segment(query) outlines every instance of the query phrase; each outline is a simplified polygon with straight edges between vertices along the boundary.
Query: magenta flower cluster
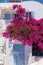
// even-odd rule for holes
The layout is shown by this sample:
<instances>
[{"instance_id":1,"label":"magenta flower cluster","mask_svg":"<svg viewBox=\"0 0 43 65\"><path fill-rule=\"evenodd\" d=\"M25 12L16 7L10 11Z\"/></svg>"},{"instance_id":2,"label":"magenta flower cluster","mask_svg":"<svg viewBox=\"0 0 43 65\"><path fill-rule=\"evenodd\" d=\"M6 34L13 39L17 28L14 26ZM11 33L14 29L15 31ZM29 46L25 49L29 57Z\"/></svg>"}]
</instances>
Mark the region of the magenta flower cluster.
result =
<instances>
[{"instance_id":1,"label":"magenta flower cluster","mask_svg":"<svg viewBox=\"0 0 43 65\"><path fill-rule=\"evenodd\" d=\"M13 9L16 10L16 16L19 17L23 17L26 13L26 11L24 7L23 9L21 5L13 5Z\"/></svg>"},{"instance_id":2,"label":"magenta flower cluster","mask_svg":"<svg viewBox=\"0 0 43 65\"><path fill-rule=\"evenodd\" d=\"M17 6L19 5L14 5L13 7L14 11L17 7L16 16L20 16L15 18L14 18L7 27L5 32L3 34L4 37L9 38L10 42L11 41L16 39L20 41L24 44L29 44L27 45L32 46L33 42L36 43L37 43L38 47L43 51L43 18L39 20L37 20L32 17L30 17L30 20L26 18L22 17L24 16L26 12L25 8L21 8L23 7L21 5Z\"/></svg>"}]
</instances>

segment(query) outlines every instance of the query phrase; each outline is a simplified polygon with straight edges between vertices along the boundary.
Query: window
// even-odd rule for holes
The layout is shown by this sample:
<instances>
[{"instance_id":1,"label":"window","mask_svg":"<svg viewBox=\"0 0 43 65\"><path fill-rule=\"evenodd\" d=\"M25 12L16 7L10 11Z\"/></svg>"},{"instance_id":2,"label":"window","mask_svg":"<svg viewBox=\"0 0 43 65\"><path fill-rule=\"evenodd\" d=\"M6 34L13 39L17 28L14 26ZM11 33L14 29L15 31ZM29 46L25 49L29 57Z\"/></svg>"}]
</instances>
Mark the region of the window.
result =
<instances>
[{"instance_id":1,"label":"window","mask_svg":"<svg viewBox=\"0 0 43 65\"><path fill-rule=\"evenodd\" d=\"M11 22L9 21L13 19L17 16L14 14L7 14L9 13L5 14L5 23L8 24Z\"/></svg>"},{"instance_id":2,"label":"window","mask_svg":"<svg viewBox=\"0 0 43 65\"><path fill-rule=\"evenodd\" d=\"M16 14L12 14L6 13L5 16L5 21L6 19L5 23L8 24L10 21L11 20L15 18L16 18ZM29 19L29 17L34 15L34 12L30 11L32 12L27 12L26 15L27 16L23 16Z\"/></svg>"},{"instance_id":3,"label":"window","mask_svg":"<svg viewBox=\"0 0 43 65\"><path fill-rule=\"evenodd\" d=\"M14 14L7 14L9 13L5 14L5 20L10 20L15 18L17 16Z\"/></svg>"},{"instance_id":4,"label":"window","mask_svg":"<svg viewBox=\"0 0 43 65\"><path fill-rule=\"evenodd\" d=\"M16 18L16 14L11 14L11 19L12 19Z\"/></svg>"},{"instance_id":5,"label":"window","mask_svg":"<svg viewBox=\"0 0 43 65\"><path fill-rule=\"evenodd\" d=\"M25 17L29 19L30 16L34 17L34 12L32 11L28 12L26 12L26 16Z\"/></svg>"},{"instance_id":6,"label":"window","mask_svg":"<svg viewBox=\"0 0 43 65\"><path fill-rule=\"evenodd\" d=\"M5 20L10 20L10 14L5 14Z\"/></svg>"}]
</instances>

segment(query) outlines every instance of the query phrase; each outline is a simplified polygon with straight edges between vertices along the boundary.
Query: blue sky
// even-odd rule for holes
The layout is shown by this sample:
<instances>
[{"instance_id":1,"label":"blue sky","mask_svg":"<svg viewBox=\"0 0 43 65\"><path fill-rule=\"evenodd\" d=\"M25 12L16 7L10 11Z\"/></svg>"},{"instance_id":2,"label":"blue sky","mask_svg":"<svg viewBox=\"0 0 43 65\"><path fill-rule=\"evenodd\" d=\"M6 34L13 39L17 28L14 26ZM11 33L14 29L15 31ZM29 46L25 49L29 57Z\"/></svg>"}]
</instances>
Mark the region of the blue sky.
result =
<instances>
[{"instance_id":1,"label":"blue sky","mask_svg":"<svg viewBox=\"0 0 43 65\"><path fill-rule=\"evenodd\" d=\"M38 1L43 4L43 0L35 0Z\"/></svg>"},{"instance_id":2,"label":"blue sky","mask_svg":"<svg viewBox=\"0 0 43 65\"><path fill-rule=\"evenodd\" d=\"M43 0L22 0L25 1L37 1L43 4Z\"/></svg>"}]
</instances>

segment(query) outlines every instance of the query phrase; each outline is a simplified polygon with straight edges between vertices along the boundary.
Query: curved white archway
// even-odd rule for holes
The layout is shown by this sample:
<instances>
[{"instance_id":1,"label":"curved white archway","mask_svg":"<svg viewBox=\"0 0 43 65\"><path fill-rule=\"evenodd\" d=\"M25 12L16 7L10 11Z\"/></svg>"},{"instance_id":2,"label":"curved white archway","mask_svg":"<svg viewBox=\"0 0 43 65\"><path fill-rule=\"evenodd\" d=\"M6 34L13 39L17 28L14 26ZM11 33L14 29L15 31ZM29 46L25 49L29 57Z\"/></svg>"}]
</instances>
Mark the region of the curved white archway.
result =
<instances>
[{"instance_id":1,"label":"curved white archway","mask_svg":"<svg viewBox=\"0 0 43 65\"><path fill-rule=\"evenodd\" d=\"M29 10L30 11L34 11L34 17L37 19L43 18L43 5L41 3L34 1L24 1L23 3L22 1L22 6L26 8L27 12Z\"/></svg>"}]
</instances>

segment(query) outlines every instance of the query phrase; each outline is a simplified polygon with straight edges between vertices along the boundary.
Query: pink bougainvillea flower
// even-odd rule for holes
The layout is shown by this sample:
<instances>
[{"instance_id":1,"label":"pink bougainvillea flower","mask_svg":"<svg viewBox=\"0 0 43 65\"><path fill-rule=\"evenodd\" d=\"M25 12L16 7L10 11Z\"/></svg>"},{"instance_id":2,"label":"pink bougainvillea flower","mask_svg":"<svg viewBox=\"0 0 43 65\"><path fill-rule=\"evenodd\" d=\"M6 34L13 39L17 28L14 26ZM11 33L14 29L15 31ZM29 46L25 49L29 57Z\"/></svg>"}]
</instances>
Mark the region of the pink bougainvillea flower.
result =
<instances>
[{"instance_id":1,"label":"pink bougainvillea flower","mask_svg":"<svg viewBox=\"0 0 43 65\"><path fill-rule=\"evenodd\" d=\"M16 9L17 7L16 13L16 17L23 17L26 13L26 11L24 7L23 9L21 5L13 5L13 9Z\"/></svg>"},{"instance_id":2,"label":"pink bougainvillea flower","mask_svg":"<svg viewBox=\"0 0 43 65\"><path fill-rule=\"evenodd\" d=\"M3 33L3 37L9 38L9 33L5 32Z\"/></svg>"},{"instance_id":3,"label":"pink bougainvillea flower","mask_svg":"<svg viewBox=\"0 0 43 65\"><path fill-rule=\"evenodd\" d=\"M18 7L18 5L17 4L13 5L12 9L13 8L14 9Z\"/></svg>"},{"instance_id":4,"label":"pink bougainvillea flower","mask_svg":"<svg viewBox=\"0 0 43 65\"><path fill-rule=\"evenodd\" d=\"M31 38L30 40L26 40L26 45L28 43L29 46L32 46L33 42L33 40Z\"/></svg>"},{"instance_id":5,"label":"pink bougainvillea flower","mask_svg":"<svg viewBox=\"0 0 43 65\"><path fill-rule=\"evenodd\" d=\"M24 9L21 5L13 5L13 9L17 8L16 12L15 15L16 13L16 18L14 18L14 19L10 21L10 23L7 27L5 32L3 34L4 37L9 38L10 42L11 41L16 39L24 44L29 44L27 45L32 46L33 42L36 43L37 43L38 47L42 50L43 50L43 18L39 20L37 20L31 16L30 16L28 20L28 18L24 18L24 16L26 13L25 7Z\"/></svg>"},{"instance_id":6,"label":"pink bougainvillea flower","mask_svg":"<svg viewBox=\"0 0 43 65\"><path fill-rule=\"evenodd\" d=\"M43 52L43 43L41 42L39 42L38 45L38 46Z\"/></svg>"},{"instance_id":7,"label":"pink bougainvillea flower","mask_svg":"<svg viewBox=\"0 0 43 65\"><path fill-rule=\"evenodd\" d=\"M36 19L31 16L29 17L30 23L34 24L32 23L35 23Z\"/></svg>"},{"instance_id":8,"label":"pink bougainvillea flower","mask_svg":"<svg viewBox=\"0 0 43 65\"><path fill-rule=\"evenodd\" d=\"M21 17L23 17L26 13L26 12L25 8L21 9L23 8L20 9L16 11L16 16Z\"/></svg>"}]
</instances>

